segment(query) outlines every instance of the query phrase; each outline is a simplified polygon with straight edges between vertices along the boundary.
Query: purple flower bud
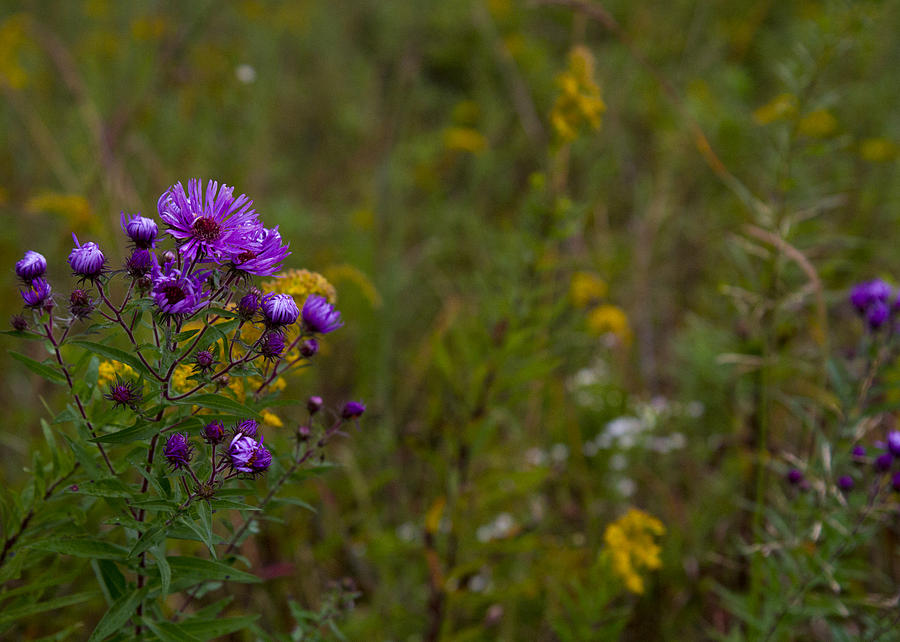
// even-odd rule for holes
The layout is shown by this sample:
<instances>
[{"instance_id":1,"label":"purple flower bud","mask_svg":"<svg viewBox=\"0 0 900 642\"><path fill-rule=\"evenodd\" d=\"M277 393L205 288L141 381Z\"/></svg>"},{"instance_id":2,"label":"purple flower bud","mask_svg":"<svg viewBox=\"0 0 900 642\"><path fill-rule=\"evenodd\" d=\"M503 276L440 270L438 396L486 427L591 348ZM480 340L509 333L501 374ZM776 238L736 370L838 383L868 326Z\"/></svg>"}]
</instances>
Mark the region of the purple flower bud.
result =
<instances>
[{"instance_id":1,"label":"purple flower bud","mask_svg":"<svg viewBox=\"0 0 900 642\"><path fill-rule=\"evenodd\" d=\"M68 260L74 275L80 277L82 280L87 279L94 280L102 274L105 262L105 257L97 244L93 242L88 242L82 245L73 232L73 238L76 246L70 253Z\"/></svg>"},{"instance_id":2,"label":"purple flower bud","mask_svg":"<svg viewBox=\"0 0 900 642\"><path fill-rule=\"evenodd\" d=\"M210 370L216 363L214 356L209 350L201 350L196 353L194 357L195 364L193 369L194 371L205 372Z\"/></svg>"},{"instance_id":3,"label":"purple flower bud","mask_svg":"<svg viewBox=\"0 0 900 642\"><path fill-rule=\"evenodd\" d=\"M266 359L277 360L284 351L285 345L284 337L277 332L268 332L263 338L259 346L259 351Z\"/></svg>"},{"instance_id":4,"label":"purple flower bud","mask_svg":"<svg viewBox=\"0 0 900 642\"><path fill-rule=\"evenodd\" d=\"M82 289L75 289L70 293L69 311L73 318L80 319L87 317L95 308L94 303L88 292Z\"/></svg>"},{"instance_id":5,"label":"purple flower bud","mask_svg":"<svg viewBox=\"0 0 900 642\"><path fill-rule=\"evenodd\" d=\"M247 419L237 424L235 431L248 437L255 438L258 432L258 422L252 419Z\"/></svg>"},{"instance_id":6,"label":"purple flower bud","mask_svg":"<svg viewBox=\"0 0 900 642\"><path fill-rule=\"evenodd\" d=\"M35 309L40 308L50 301L52 289L49 283L43 277L39 277L32 280L27 290L19 290L22 296L26 306Z\"/></svg>"},{"instance_id":7,"label":"purple flower bud","mask_svg":"<svg viewBox=\"0 0 900 642\"><path fill-rule=\"evenodd\" d=\"M252 319L259 309L260 303L260 295L258 291L253 289L241 298L238 304L237 309L238 315L245 321Z\"/></svg>"},{"instance_id":8,"label":"purple flower bud","mask_svg":"<svg viewBox=\"0 0 900 642\"><path fill-rule=\"evenodd\" d=\"M358 418L365 412L366 406L361 402L350 401L346 403L342 411L342 418L347 419Z\"/></svg>"},{"instance_id":9,"label":"purple flower bud","mask_svg":"<svg viewBox=\"0 0 900 642\"><path fill-rule=\"evenodd\" d=\"M121 214L121 225L124 232L134 243L135 247L146 249L154 247L156 238L158 234L158 228L156 222L150 218L144 217L139 214L128 217L123 211Z\"/></svg>"},{"instance_id":10,"label":"purple flower bud","mask_svg":"<svg viewBox=\"0 0 900 642\"><path fill-rule=\"evenodd\" d=\"M324 334L329 333L343 326L340 313L329 303L326 298L318 295L312 294L307 299L303 307L302 316L305 328L311 332Z\"/></svg>"},{"instance_id":11,"label":"purple flower bud","mask_svg":"<svg viewBox=\"0 0 900 642\"><path fill-rule=\"evenodd\" d=\"M33 279L43 276L47 267L47 263L45 257L39 253L28 249L25 253L23 258L16 263L15 267L16 275L27 284L31 283Z\"/></svg>"},{"instance_id":12,"label":"purple flower bud","mask_svg":"<svg viewBox=\"0 0 900 642\"><path fill-rule=\"evenodd\" d=\"M877 302L886 303L891 295L891 286L878 278L872 281L859 283L852 288L849 299L851 303L857 310L861 314L865 313L871 304Z\"/></svg>"},{"instance_id":13,"label":"purple flower bud","mask_svg":"<svg viewBox=\"0 0 900 642\"><path fill-rule=\"evenodd\" d=\"M167 250L163 255L163 259L164 263L175 263L176 256L171 250Z\"/></svg>"},{"instance_id":14,"label":"purple flower bud","mask_svg":"<svg viewBox=\"0 0 900 642\"><path fill-rule=\"evenodd\" d=\"M862 445L857 445L852 448L851 454L853 459L856 463L860 464L865 462L866 450Z\"/></svg>"},{"instance_id":15,"label":"purple flower bud","mask_svg":"<svg viewBox=\"0 0 900 642\"><path fill-rule=\"evenodd\" d=\"M887 437L887 449L892 455L896 457L900 456L900 431L889 431Z\"/></svg>"},{"instance_id":16,"label":"purple flower bud","mask_svg":"<svg viewBox=\"0 0 900 642\"><path fill-rule=\"evenodd\" d=\"M793 485L798 485L803 478L802 472L799 469L793 468L788 471L787 477L788 481Z\"/></svg>"},{"instance_id":17,"label":"purple flower bud","mask_svg":"<svg viewBox=\"0 0 900 642\"><path fill-rule=\"evenodd\" d=\"M309 426L304 425L299 426L297 431L298 437L301 441L307 441L311 435L311 431Z\"/></svg>"},{"instance_id":18,"label":"purple flower bud","mask_svg":"<svg viewBox=\"0 0 900 642\"><path fill-rule=\"evenodd\" d=\"M850 491L854 486L854 481L851 476L846 475L842 476L838 479L838 485L841 490L846 491Z\"/></svg>"},{"instance_id":19,"label":"purple flower bud","mask_svg":"<svg viewBox=\"0 0 900 642\"><path fill-rule=\"evenodd\" d=\"M314 338L310 338L303 342L300 346L300 354L305 358L310 358L318 352L319 348L319 342Z\"/></svg>"},{"instance_id":20,"label":"purple flower bud","mask_svg":"<svg viewBox=\"0 0 900 642\"><path fill-rule=\"evenodd\" d=\"M133 278L139 278L150 273L153 266L154 258L153 254L148 249L136 248L125 262L125 268L128 274Z\"/></svg>"},{"instance_id":21,"label":"purple flower bud","mask_svg":"<svg viewBox=\"0 0 900 642\"><path fill-rule=\"evenodd\" d=\"M164 451L164 455L173 468L177 469L187 465L190 461L192 456L193 448L189 443L187 435L178 433L174 433L167 440Z\"/></svg>"},{"instance_id":22,"label":"purple flower bud","mask_svg":"<svg viewBox=\"0 0 900 642\"><path fill-rule=\"evenodd\" d=\"M246 473L260 473L264 471L270 466L272 459L271 453L262 445L262 439L259 443L251 437L238 433L233 439L229 446L228 452L233 470Z\"/></svg>"},{"instance_id":23,"label":"purple flower bud","mask_svg":"<svg viewBox=\"0 0 900 642\"><path fill-rule=\"evenodd\" d=\"M215 420L206 425L203 429L203 436L206 442L213 445L220 443L224 440L225 434L225 428L221 421Z\"/></svg>"},{"instance_id":24,"label":"purple flower bud","mask_svg":"<svg viewBox=\"0 0 900 642\"><path fill-rule=\"evenodd\" d=\"M887 304L881 301L875 301L870 305L866 311L866 320L871 330L876 330L882 326L887 320L890 314L890 310Z\"/></svg>"},{"instance_id":25,"label":"purple flower bud","mask_svg":"<svg viewBox=\"0 0 900 642\"><path fill-rule=\"evenodd\" d=\"M300 312L292 296L288 294L272 293L262 296L261 307L267 324L271 327L280 327L290 325L296 322Z\"/></svg>"},{"instance_id":26,"label":"purple flower bud","mask_svg":"<svg viewBox=\"0 0 900 642\"><path fill-rule=\"evenodd\" d=\"M884 472L890 469L892 465L893 461L893 456L889 453L883 453L876 458L874 462L874 466L877 472Z\"/></svg>"},{"instance_id":27,"label":"purple flower bud","mask_svg":"<svg viewBox=\"0 0 900 642\"><path fill-rule=\"evenodd\" d=\"M310 396L307 403L307 409L310 414L314 414L320 410L323 405L323 399L319 396Z\"/></svg>"},{"instance_id":28,"label":"purple flower bud","mask_svg":"<svg viewBox=\"0 0 900 642\"><path fill-rule=\"evenodd\" d=\"M103 395L103 397L113 402L116 407L128 407L135 410L142 400L142 393L141 386L137 381L124 380L118 377L115 382L110 386L109 392Z\"/></svg>"},{"instance_id":29,"label":"purple flower bud","mask_svg":"<svg viewBox=\"0 0 900 642\"><path fill-rule=\"evenodd\" d=\"M24 316L18 314L14 315L10 318L10 322L15 331L23 331L27 329L28 325L27 321Z\"/></svg>"}]
</instances>

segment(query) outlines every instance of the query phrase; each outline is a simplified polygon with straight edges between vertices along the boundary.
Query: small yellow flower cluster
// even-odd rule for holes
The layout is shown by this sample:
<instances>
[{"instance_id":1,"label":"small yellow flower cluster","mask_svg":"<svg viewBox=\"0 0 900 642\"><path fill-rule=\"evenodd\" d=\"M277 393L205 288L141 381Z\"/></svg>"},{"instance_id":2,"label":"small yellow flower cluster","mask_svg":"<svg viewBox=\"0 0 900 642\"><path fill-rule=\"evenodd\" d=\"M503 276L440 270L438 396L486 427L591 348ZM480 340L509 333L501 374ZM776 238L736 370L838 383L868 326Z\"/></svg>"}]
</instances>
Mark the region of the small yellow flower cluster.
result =
<instances>
[{"instance_id":1,"label":"small yellow flower cluster","mask_svg":"<svg viewBox=\"0 0 900 642\"><path fill-rule=\"evenodd\" d=\"M888 139L882 138L869 138L862 140L859 144L859 153L862 158L869 162L884 162L892 160L897 156L899 150L897 144Z\"/></svg>"},{"instance_id":2,"label":"small yellow flower cluster","mask_svg":"<svg viewBox=\"0 0 900 642\"><path fill-rule=\"evenodd\" d=\"M192 389L197 384L187 380L192 375L193 371L192 367L185 364L180 365L176 366L171 379L171 386L174 391L178 393L183 393Z\"/></svg>"},{"instance_id":3,"label":"small yellow flower cluster","mask_svg":"<svg viewBox=\"0 0 900 642\"><path fill-rule=\"evenodd\" d=\"M599 300L606 296L608 289L606 282L594 273L583 271L578 271L573 274L570 284L570 296L575 306L581 308L585 308L596 303Z\"/></svg>"},{"instance_id":4,"label":"small yellow flower cluster","mask_svg":"<svg viewBox=\"0 0 900 642\"><path fill-rule=\"evenodd\" d=\"M136 373L130 366L122 363L104 360L99 364L98 375L98 385L103 386L108 386L116 381L117 375L123 379L130 378L136 378Z\"/></svg>"},{"instance_id":5,"label":"small yellow flower cluster","mask_svg":"<svg viewBox=\"0 0 900 642\"><path fill-rule=\"evenodd\" d=\"M585 124L595 131L601 127L601 116L606 107L600 93L600 89L594 80L594 59L588 49L582 46L577 46L570 51L567 69L557 76L557 84L560 89L560 93L550 113L550 122L558 138L564 143L571 142L577 137L579 129Z\"/></svg>"},{"instance_id":6,"label":"small yellow flower cluster","mask_svg":"<svg viewBox=\"0 0 900 642\"><path fill-rule=\"evenodd\" d=\"M21 63L20 56L23 50L31 41L27 23L28 19L27 14L19 13L8 17L0 23L0 84L13 89L20 89L25 86L28 80L28 75Z\"/></svg>"},{"instance_id":7,"label":"small yellow flower cluster","mask_svg":"<svg viewBox=\"0 0 900 642\"><path fill-rule=\"evenodd\" d=\"M601 300L607 295L608 289L606 282L593 272L579 271L573 274L570 283L570 297L575 307L588 309L586 319L588 331L598 336L613 334L622 344L627 345L631 343L633 336L627 316L621 308L610 304L600 304Z\"/></svg>"},{"instance_id":8,"label":"small yellow flower cluster","mask_svg":"<svg viewBox=\"0 0 900 642\"><path fill-rule=\"evenodd\" d=\"M654 541L654 536L662 536L666 530L659 520L645 512L638 509L630 509L624 516L609 525L604 532L604 541L607 548L605 552L609 554L612 562L613 571L624 582L627 589L636 594L644 594L644 581L641 571L659 569L662 565L660 558L661 547Z\"/></svg>"},{"instance_id":9,"label":"small yellow flower cluster","mask_svg":"<svg viewBox=\"0 0 900 642\"><path fill-rule=\"evenodd\" d=\"M73 224L85 224L94 220L91 205L85 197L77 194L69 194L54 192L42 192L30 198L25 205L26 210L30 212L47 212L61 215Z\"/></svg>"},{"instance_id":10,"label":"small yellow flower cluster","mask_svg":"<svg viewBox=\"0 0 900 642\"><path fill-rule=\"evenodd\" d=\"M274 292L290 294L294 297L298 306L302 308L309 294L316 294L324 297L333 305L337 299L336 290L326 278L320 274L303 269L291 269L280 272L280 278L269 281L262 284L264 290L268 293Z\"/></svg>"},{"instance_id":11,"label":"small yellow flower cluster","mask_svg":"<svg viewBox=\"0 0 900 642\"><path fill-rule=\"evenodd\" d=\"M477 154L485 150L487 146L487 138L477 130L470 127L450 127L445 130L443 135L444 145L448 150L472 153Z\"/></svg>"}]
</instances>

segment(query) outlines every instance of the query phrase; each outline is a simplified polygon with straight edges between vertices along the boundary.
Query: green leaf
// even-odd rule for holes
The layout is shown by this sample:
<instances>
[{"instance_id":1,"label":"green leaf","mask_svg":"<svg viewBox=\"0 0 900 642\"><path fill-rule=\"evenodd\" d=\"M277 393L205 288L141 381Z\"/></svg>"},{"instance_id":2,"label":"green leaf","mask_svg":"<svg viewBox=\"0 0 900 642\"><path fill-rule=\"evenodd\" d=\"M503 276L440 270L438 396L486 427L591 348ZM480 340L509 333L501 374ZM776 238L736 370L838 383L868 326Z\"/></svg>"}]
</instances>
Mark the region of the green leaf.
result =
<instances>
[{"instance_id":1,"label":"green leaf","mask_svg":"<svg viewBox=\"0 0 900 642\"><path fill-rule=\"evenodd\" d=\"M164 642L200 642L201 638L196 637L188 632L180 625L166 621L155 622L143 617L142 621L158 638Z\"/></svg>"},{"instance_id":2,"label":"green leaf","mask_svg":"<svg viewBox=\"0 0 900 642\"><path fill-rule=\"evenodd\" d=\"M81 485L78 492L87 495L111 498L130 498L134 493L133 489L117 479L109 478L105 479L92 480Z\"/></svg>"},{"instance_id":3,"label":"green leaf","mask_svg":"<svg viewBox=\"0 0 900 642\"><path fill-rule=\"evenodd\" d=\"M37 542L30 545L30 547L40 551L60 553L77 557L92 558L111 560L117 559L124 560L128 551L125 547L110 543L89 538L69 538L65 539L51 539Z\"/></svg>"},{"instance_id":4,"label":"green leaf","mask_svg":"<svg viewBox=\"0 0 900 642\"><path fill-rule=\"evenodd\" d=\"M186 330L179 333L175 335L174 339L176 342L180 342L190 338L197 334L201 329L192 329L190 330Z\"/></svg>"},{"instance_id":5,"label":"green leaf","mask_svg":"<svg viewBox=\"0 0 900 642\"><path fill-rule=\"evenodd\" d=\"M173 573L175 590L180 590L207 581L228 581L248 583L258 583L262 581L253 574L238 570L223 562L192 557L175 556L167 558Z\"/></svg>"},{"instance_id":6,"label":"green leaf","mask_svg":"<svg viewBox=\"0 0 900 642\"><path fill-rule=\"evenodd\" d=\"M124 594L126 590L126 579L114 561L103 559L94 559L91 563L103 591L108 604L112 604Z\"/></svg>"},{"instance_id":7,"label":"green leaf","mask_svg":"<svg viewBox=\"0 0 900 642\"><path fill-rule=\"evenodd\" d=\"M160 428L157 424L140 422L132 426L113 433L99 436L90 440L91 442L105 443L124 444L144 440L158 433Z\"/></svg>"},{"instance_id":8,"label":"green leaf","mask_svg":"<svg viewBox=\"0 0 900 642\"><path fill-rule=\"evenodd\" d=\"M7 351L13 358L22 363L31 370L44 378L56 383L65 383L66 381L64 374L55 368L41 363L27 356L11 350Z\"/></svg>"},{"instance_id":9,"label":"green leaf","mask_svg":"<svg viewBox=\"0 0 900 642\"><path fill-rule=\"evenodd\" d=\"M77 345L107 358L130 366L136 371L144 374L148 376L152 376L148 369L137 356L118 348L100 343L78 340L71 343Z\"/></svg>"},{"instance_id":10,"label":"green leaf","mask_svg":"<svg viewBox=\"0 0 900 642\"><path fill-rule=\"evenodd\" d=\"M165 539L163 539L158 546L151 548L150 551L157 563L157 566L160 572L161 584L161 592L163 599L169 594L171 583L172 574L170 566L165 555Z\"/></svg>"},{"instance_id":11,"label":"green leaf","mask_svg":"<svg viewBox=\"0 0 900 642\"><path fill-rule=\"evenodd\" d=\"M181 623L181 629L190 634L206 639L211 639L227 635L234 632L244 629L249 626L259 618L259 614L252 616L247 616L223 618L211 619L188 619Z\"/></svg>"},{"instance_id":12,"label":"green leaf","mask_svg":"<svg viewBox=\"0 0 900 642\"><path fill-rule=\"evenodd\" d=\"M61 597L38 603L34 603L19 607L11 608L5 607L0 615L0 625L4 625L18 620L25 617L51 610L56 610L68 606L89 600L97 596L96 591L89 591Z\"/></svg>"},{"instance_id":13,"label":"green leaf","mask_svg":"<svg viewBox=\"0 0 900 642\"><path fill-rule=\"evenodd\" d=\"M222 395L210 394L198 394L177 401L174 403L185 405L195 405L242 417L252 416L259 417L258 413L247 406L241 403Z\"/></svg>"},{"instance_id":14,"label":"green leaf","mask_svg":"<svg viewBox=\"0 0 900 642\"><path fill-rule=\"evenodd\" d=\"M102 640L116 632L125 625L135 612L147 592L146 587L122 596L108 609L97 625L90 637L89 642Z\"/></svg>"}]
</instances>

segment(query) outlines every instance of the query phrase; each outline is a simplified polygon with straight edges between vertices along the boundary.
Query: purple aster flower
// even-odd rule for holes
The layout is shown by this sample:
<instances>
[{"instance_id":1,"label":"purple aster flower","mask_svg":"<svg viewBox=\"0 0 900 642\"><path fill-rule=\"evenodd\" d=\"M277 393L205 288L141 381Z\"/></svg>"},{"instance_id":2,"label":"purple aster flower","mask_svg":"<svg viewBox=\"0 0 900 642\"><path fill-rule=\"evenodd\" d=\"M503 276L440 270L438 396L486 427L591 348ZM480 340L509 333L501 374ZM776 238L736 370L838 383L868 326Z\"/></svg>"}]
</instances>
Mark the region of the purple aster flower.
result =
<instances>
[{"instance_id":1,"label":"purple aster flower","mask_svg":"<svg viewBox=\"0 0 900 642\"><path fill-rule=\"evenodd\" d=\"M282 262L290 255L289 244L282 245L282 240L277 227L270 229L260 227L246 237L241 248L231 252L231 262L235 270L242 272L259 276L271 276L280 270Z\"/></svg>"},{"instance_id":2,"label":"purple aster flower","mask_svg":"<svg viewBox=\"0 0 900 642\"><path fill-rule=\"evenodd\" d=\"M865 463L866 449L861 445L855 445L852 450L851 453L853 460L857 463Z\"/></svg>"},{"instance_id":3,"label":"purple aster flower","mask_svg":"<svg viewBox=\"0 0 900 642\"><path fill-rule=\"evenodd\" d=\"M133 278L139 278L150 273L154 263L154 254L147 249L137 248L132 253L125 262L125 271Z\"/></svg>"},{"instance_id":4,"label":"purple aster flower","mask_svg":"<svg viewBox=\"0 0 900 642\"><path fill-rule=\"evenodd\" d=\"M867 309L865 313L866 319L871 330L876 330L882 326L887 320L890 314L890 310L887 304L881 301L874 301Z\"/></svg>"},{"instance_id":5,"label":"purple aster flower","mask_svg":"<svg viewBox=\"0 0 900 642\"><path fill-rule=\"evenodd\" d=\"M261 225L257 220L257 214L252 208L252 201L245 195L234 198L232 188L210 180L204 196L201 179L190 179L186 192L181 183L177 183L162 194L158 202L158 210L161 218L169 227L168 233L178 241L180 251L189 262L198 256L220 263L231 260L233 254L242 252L247 238L255 238L255 234Z\"/></svg>"},{"instance_id":6,"label":"purple aster flower","mask_svg":"<svg viewBox=\"0 0 900 642\"><path fill-rule=\"evenodd\" d=\"M874 462L874 466L877 472L884 472L890 469L892 465L893 461L893 456L889 453L883 453L876 458Z\"/></svg>"},{"instance_id":7,"label":"purple aster flower","mask_svg":"<svg viewBox=\"0 0 900 642\"><path fill-rule=\"evenodd\" d=\"M326 298L318 295L312 294L307 299L303 307L302 316L305 328L310 332L326 334L333 331L343 326L340 313L328 302Z\"/></svg>"},{"instance_id":8,"label":"purple aster flower","mask_svg":"<svg viewBox=\"0 0 900 642\"><path fill-rule=\"evenodd\" d=\"M254 288L241 298L237 306L237 312L241 319L247 321L253 318L258 310L260 305L260 292Z\"/></svg>"},{"instance_id":9,"label":"purple aster flower","mask_svg":"<svg viewBox=\"0 0 900 642\"><path fill-rule=\"evenodd\" d=\"M15 269L17 275L21 280L27 284L31 284L33 279L43 276L47 267L47 263L45 257L39 253L28 249L25 253L23 258L16 262Z\"/></svg>"},{"instance_id":10,"label":"purple aster flower","mask_svg":"<svg viewBox=\"0 0 900 642\"><path fill-rule=\"evenodd\" d=\"M271 463L272 459L271 453L263 446L261 439L258 443L254 438L238 433L229 445L228 454L230 458L232 467L237 471L247 473L260 473L267 469Z\"/></svg>"},{"instance_id":11,"label":"purple aster flower","mask_svg":"<svg viewBox=\"0 0 900 642\"><path fill-rule=\"evenodd\" d=\"M224 440L225 434L225 428L221 421L215 420L206 425L203 429L203 436L206 442L212 445L220 443Z\"/></svg>"},{"instance_id":12,"label":"purple aster flower","mask_svg":"<svg viewBox=\"0 0 900 642\"><path fill-rule=\"evenodd\" d=\"M266 322L270 327L276 328L293 324L301 313L293 298L290 294L270 293L262 297L261 306Z\"/></svg>"},{"instance_id":13,"label":"purple aster flower","mask_svg":"<svg viewBox=\"0 0 900 642\"><path fill-rule=\"evenodd\" d=\"M838 485L840 489L846 492L851 490L854 486L854 480L849 475L843 475L838 480Z\"/></svg>"},{"instance_id":14,"label":"purple aster flower","mask_svg":"<svg viewBox=\"0 0 900 642\"><path fill-rule=\"evenodd\" d=\"M258 433L258 422L252 419L247 419L237 424L235 428L235 434L239 433L251 438L255 438Z\"/></svg>"},{"instance_id":15,"label":"purple aster flower","mask_svg":"<svg viewBox=\"0 0 900 642\"><path fill-rule=\"evenodd\" d=\"M310 358L315 355L318 351L319 347L319 343L317 339L313 338L310 338L301 343L299 350L301 355L305 358Z\"/></svg>"},{"instance_id":16,"label":"purple aster flower","mask_svg":"<svg viewBox=\"0 0 900 642\"><path fill-rule=\"evenodd\" d=\"M307 403L307 410L311 415L316 413L322 408L323 404L323 399L319 396L310 396Z\"/></svg>"},{"instance_id":17,"label":"purple aster flower","mask_svg":"<svg viewBox=\"0 0 900 642\"><path fill-rule=\"evenodd\" d=\"M190 315L197 311L204 303L210 292L203 288L207 280L208 272L184 275L170 263L166 263L161 270L154 257L154 262L152 272L152 296L160 311L167 314L175 314Z\"/></svg>"},{"instance_id":18,"label":"purple aster flower","mask_svg":"<svg viewBox=\"0 0 900 642\"><path fill-rule=\"evenodd\" d=\"M798 485L803 479L803 474L799 469L793 468L788 472L787 477L788 481L793 485Z\"/></svg>"},{"instance_id":19,"label":"purple aster flower","mask_svg":"<svg viewBox=\"0 0 900 642\"><path fill-rule=\"evenodd\" d=\"M26 330L28 327L28 323L24 316L17 314L10 317L10 322L13 329L20 332Z\"/></svg>"},{"instance_id":20,"label":"purple aster flower","mask_svg":"<svg viewBox=\"0 0 900 642\"><path fill-rule=\"evenodd\" d=\"M285 341L283 335L277 332L268 332L263 338L258 348L259 352L267 359L272 360L277 360L283 353L285 346Z\"/></svg>"},{"instance_id":21,"label":"purple aster flower","mask_svg":"<svg viewBox=\"0 0 900 642\"><path fill-rule=\"evenodd\" d=\"M191 459L194 447L190 445L187 435L178 433L174 433L167 440L164 450L164 455L173 468L176 469L187 466Z\"/></svg>"},{"instance_id":22,"label":"purple aster flower","mask_svg":"<svg viewBox=\"0 0 900 642\"><path fill-rule=\"evenodd\" d=\"M43 277L39 277L32 280L27 290L20 290L26 306L35 309L40 308L50 301L52 289L49 283Z\"/></svg>"},{"instance_id":23,"label":"purple aster flower","mask_svg":"<svg viewBox=\"0 0 900 642\"><path fill-rule=\"evenodd\" d=\"M69 311L73 318L80 319L87 317L95 309L94 301L87 291L80 289L75 289L70 293Z\"/></svg>"},{"instance_id":24,"label":"purple aster flower","mask_svg":"<svg viewBox=\"0 0 900 642\"><path fill-rule=\"evenodd\" d=\"M153 219L142 216L138 214L126 217L126 213L121 212L121 226L126 235L134 242L136 248L145 249L155 247L155 243L158 233L158 228L157 224Z\"/></svg>"},{"instance_id":25,"label":"purple aster flower","mask_svg":"<svg viewBox=\"0 0 900 642\"><path fill-rule=\"evenodd\" d=\"M900 456L900 431L889 431L887 437L887 449L892 455L896 457Z\"/></svg>"},{"instance_id":26,"label":"purple aster flower","mask_svg":"<svg viewBox=\"0 0 900 642\"><path fill-rule=\"evenodd\" d=\"M74 275L80 277L82 281L86 279L93 280L102 274L105 262L105 257L97 244L93 242L88 242L82 245L78 241L77 237L73 232L73 239L76 246L70 253L68 260Z\"/></svg>"},{"instance_id":27,"label":"purple aster flower","mask_svg":"<svg viewBox=\"0 0 900 642\"><path fill-rule=\"evenodd\" d=\"M206 372L212 369L216 362L213 354L208 350L200 350L194 356L194 362L193 370L196 372Z\"/></svg>"},{"instance_id":28,"label":"purple aster flower","mask_svg":"<svg viewBox=\"0 0 900 642\"><path fill-rule=\"evenodd\" d=\"M868 307L872 304L876 302L886 303L891 295L891 286L879 278L871 281L859 283L852 288L849 299L852 305L856 308L859 313L865 313Z\"/></svg>"},{"instance_id":29,"label":"purple aster flower","mask_svg":"<svg viewBox=\"0 0 900 642\"><path fill-rule=\"evenodd\" d=\"M115 383L110 386L108 393L102 395L107 399L113 402L116 407L128 407L135 410L142 400L142 393L141 386L138 382L130 380L123 380L117 376Z\"/></svg>"},{"instance_id":30,"label":"purple aster flower","mask_svg":"<svg viewBox=\"0 0 900 642\"><path fill-rule=\"evenodd\" d=\"M366 411L366 406L361 402L350 401L346 403L342 411L342 419L351 419L360 417Z\"/></svg>"}]
</instances>

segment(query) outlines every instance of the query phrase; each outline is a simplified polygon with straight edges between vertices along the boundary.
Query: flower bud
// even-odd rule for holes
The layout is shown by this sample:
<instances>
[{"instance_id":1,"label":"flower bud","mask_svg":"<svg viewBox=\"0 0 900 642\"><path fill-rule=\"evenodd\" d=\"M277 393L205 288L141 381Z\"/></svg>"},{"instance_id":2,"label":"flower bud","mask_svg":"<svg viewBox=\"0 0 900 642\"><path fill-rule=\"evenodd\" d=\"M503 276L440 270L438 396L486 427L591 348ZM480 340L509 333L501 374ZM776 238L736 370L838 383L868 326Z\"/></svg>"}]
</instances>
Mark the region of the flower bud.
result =
<instances>
[{"instance_id":1,"label":"flower bud","mask_svg":"<svg viewBox=\"0 0 900 642\"><path fill-rule=\"evenodd\" d=\"M319 411L323 405L323 399L319 396L312 396L308 398L307 406L308 412L312 415Z\"/></svg>"},{"instance_id":2,"label":"flower bud","mask_svg":"<svg viewBox=\"0 0 900 642\"><path fill-rule=\"evenodd\" d=\"M105 261L105 257L97 244L93 242L88 242L82 245L73 232L73 238L75 242L76 246L70 253L68 260L74 275L79 277L83 280L87 279L93 280L99 277L103 272Z\"/></svg>"},{"instance_id":3,"label":"flower bud","mask_svg":"<svg viewBox=\"0 0 900 642\"><path fill-rule=\"evenodd\" d=\"M366 411L366 406L361 402L350 401L346 403L342 411L342 419L351 419L360 417Z\"/></svg>"},{"instance_id":4,"label":"flower bud","mask_svg":"<svg viewBox=\"0 0 900 642\"><path fill-rule=\"evenodd\" d=\"M319 343L315 338L311 338L304 341L300 346L300 354L305 358L310 358L316 354L319 349Z\"/></svg>"},{"instance_id":5,"label":"flower bud","mask_svg":"<svg viewBox=\"0 0 900 642\"><path fill-rule=\"evenodd\" d=\"M203 429L203 436L206 442L213 445L220 443L224 440L225 434L225 428L221 421L215 420L206 425Z\"/></svg>"},{"instance_id":6,"label":"flower bud","mask_svg":"<svg viewBox=\"0 0 900 642\"><path fill-rule=\"evenodd\" d=\"M31 283L33 279L43 276L47 267L47 263L45 257L39 253L31 250L25 252L24 257L15 264L15 270L18 277L27 284Z\"/></svg>"}]
</instances>

